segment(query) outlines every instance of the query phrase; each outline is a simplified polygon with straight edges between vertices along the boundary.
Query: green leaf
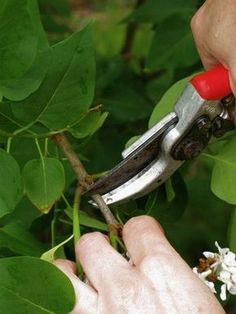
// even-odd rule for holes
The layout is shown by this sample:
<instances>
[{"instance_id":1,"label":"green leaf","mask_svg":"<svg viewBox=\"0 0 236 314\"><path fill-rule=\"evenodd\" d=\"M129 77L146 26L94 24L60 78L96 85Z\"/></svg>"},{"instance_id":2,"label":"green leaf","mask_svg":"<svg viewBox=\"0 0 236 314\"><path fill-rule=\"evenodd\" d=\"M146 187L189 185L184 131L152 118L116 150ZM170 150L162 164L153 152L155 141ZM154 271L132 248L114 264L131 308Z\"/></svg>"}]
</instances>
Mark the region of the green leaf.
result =
<instances>
[{"instance_id":1,"label":"green leaf","mask_svg":"<svg viewBox=\"0 0 236 314\"><path fill-rule=\"evenodd\" d=\"M189 1L181 0L147 0L144 4L140 6L125 20L130 21L153 23L161 22L165 19L171 15L176 14L183 17L188 18L192 16L196 9L196 0L187 0Z\"/></svg>"},{"instance_id":2,"label":"green leaf","mask_svg":"<svg viewBox=\"0 0 236 314\"><path fill-rule=\"evenodd\" d=\"M140 136L135 136L131 137L127 142L126 141L125 148L127 148L133 144L134 142L140 138Z\"/></svg>"},{"instance_id":3,"label":"green leaf","mask_svg":"<svg viewBox=\"0 0 236 314\"><path fill-rule=\"evenodd\" d=\"M74 290L68 278L58 269L53 265L37 258L29 257L15 257L11 258L5 258L0 260L0 272L1 276L0 287L1 292L0 297L0 313L17 314L21 313L28 314L33 314L49 313L62 314L71 312L74 306L75 300Z\"/></svg>"},{"instance_id":4,"label":"green leaf","mask_svg":"<svg viewBox=\"0 0 236 314\"><path fill-rule=\"evenodd\" d=\"M177 100L179 98L187 84L192 76L190 76L179 81L172 86L170 88L163 96L160 101L156 106L153 111L149 121L149 129L166 115L172 111Z\"/></svg>"},{"instance_id":5,"label":"green leaf","mask_svg":"<svg viewBox=\"0 0 236 314\"><path fill-rule=\"evenodd\" d=\"M69 16L70 10L70 8L68 0L56 0L58 1L50 0L39 0L40 6L42 6L42 10L43 9L52 13L59 15L65 16Z\"/></svg>"},{"instance_id":6,"label":"green leaf","mask_svg":"<svg viewBox=\"0 0 236 314\"><path fill-rule=\"evenodd\" d=\"M60 197L63 191L65 184L65 178L64 169L60 161L56 159L52 158L44 158L42 159L35 159L28 162L24 167L22 175L23 177L25 190L27 195L30 200L37 208L44 213L48 213L54 204Z\"/></svg>"},{"instance_id":7,"label":"green leaf","mask_svg":"<svg viewBox=\"0 0 236 314\"><path fill-rule=\"evenodd\" d=\"M2 228L0 228L0 247L7 248L9 249L13 252L22 255L27 255L39 257L42 253L44 249L40 242L36 240L30 232L26 230L21 226L15 223L14 223L6 225Z\"/></svg>"},{"instance_id":8,"label":"green leaf","mask_svg":"<svg viewBox=\"0 0 236 314\"><path fill-rule=\"evenodd\" d=\"M35 35L30 13L28 9L29 0L1 0L0 17L0 57L1 61L0 72L0 79L7 79L16 78L22 76L32 64L36 56L38 40L34 35Z\"/></svg>"},{"instance_id":9,"label":"green leaf","mask_svg":"<svg viewBox=\"0 0 236 314\"><path fill-rule=\"evenodd\" d=\"M20 172L20 169L17 163L13 157L2 149L0 149L0 217L1 217L8 213L12 212L22 196L22 184Z\"/></svg>"},{"instance_id":10,"label":"green leaf","mask_svg":"<svg viewBox=\"0 0 236 314\"><path fill-rule=\"evenodd\" d=\"M179 18L179 16L172 16L167 19L160 25L156 28L154 36L151 45L148 57L147 56L146 64L147 68L152 70L160 68L177 68L190 66L197 62L199 58L192 36L189 24L184 20Z\"/></svg>"},{"instance_id":11,"label":"green leaf","mask_svg":"<svg viewBox=\"0 0 236 314\"><path fill-rule=\"evenodd\" d=\"M42 213L30 202L26 196L24 196L16 206L15 210L9 214L4 216L0 221L0 225L4 225L8 224L15 223L25 229L29 229L30 228L33 221L42 215Z\"/></svg>"},{"instance_id":12,"label":"green leaf","mask_svg":"<svg viewBox=\"0 0 236 314\"><path fill-rule=\"evenodd\" d=\"M105 121L108 115L107 111L103 113L97 112L92 112L94 111L90 112L84 117L74 126L72 128L68 130L73 136L79 139L92 135L98 130L100 129Z\"/></svg>"},{"instance_id":13,"label":"green leaf","mask_svg":"<svg viewBox=\"0 0 236 314\"><path fill-rule=\"evenodd\" d=\"M175 192L174 190L171 178L168 178L165 183L165 187L167 199L168 203L169 202L173 201L176 195L175 196Z\"/></svg>"},{"instance_id":14,"label":"green leaf","mask_svg":"<svg viewBox=\"0 0 236 314\"><path fill-rule=\"evenodd\" d=\"M117 120L123 122L130 122L147 118L150 114L152 109L152 105L149 99L147 98L143 83L141 80L139 80L128 70L121 75L118 80L113 81L111 85L106 88L102 96L101 102L106 110Z\"/></svg>"},{"instance_id":15,"label":"green leaf","mask_svg":"<svg viewBox=\"0 0 236 314\"><path fill-rule=\"evenodd\" d=\"M81 210L79 212L79 221L81 225L103 231L108 231L108 227L106 223L102 222L99 220L90 216L85 212ZM73 209L71 208L69 208L65 210L66 215L72 220L73 220Z\"/></svg>"},{"instance_id":16,"label":"green leaf","mask_svg":"<svg viewBox=\"0 0 236 314\"><path fill-rule=\"evenodd\" d=\"M149 81L147 85L146 84L146 89L148 97L155 103L160 100L162 95L174 84L173 79L174 81L174 69L167 69L163 74L159 75L155 78Z\"/></svg>"},{"instance_id":17,"label":"green leaf","mask_svg":"<svg viewBox=\"0 0 236 314\"><path fill-rule=\"evenodd\" d=\"M213 159L215 163L212 174L211 183L211 188L214 194L221 199L231 204L236 204L236 195L235 191L236 181L236 153L235 155L236 147L236 138L234 133L234 136L231 136L229 140L225 144L217 154L213 154L205 152L201 154L204 156Z\"/></svg>"},{"instance_id":18,"label":"green leaf","mask_svg":"<svg viewBox=\"0 0 236 314\"><path fill-rule=\"evenodd\" d=\"M0 69L0 90L5 97L12 100L21 100L28 96L38 88L46 74L47 68L47 55L46 51L48 47L47 39L41 24L37 3L35 0L4 0L5 5L0 8L0 27L1 31L0 36L0 57L2 61Z\"/></svg>"},{"instance_id":19,"label":"green leaf","mask_svg":"<svg viewBox=\"0 0 236 314\"><path fill-rule=\"evenodd\" d=\"M82 30L74 34L65 40L51 47L51 58L49 61L49 68L46 78L43 82L38 90L24 101L16 103L11 103L12 110L15 117L25 124L30 126L38 121L51 130L57 130L63 128L68 128L80 120L88 109L93 99L95 80L95 67L94 54L91 36L91 27L87 26Z\"/></svg>"},{"instance_id":20,"label":"green leaf","mask_svg":"<svg viewBox=\"0 0 236 314\"><path fill-rule=\"evenodd\" d=\"M6 136L10 137L13 132L19 128L23 127L22 126L22 125L18 123L13 115L10 107L8 103L6 103L0 102L0 127L1 131L3 134L6 133Z\"/></svg>"},{"instance_id":21,"label":"green leaf","mask_svg":"<svg viewBox=\"0 0 236 314\"><path fill-rule=\"evenodd\" d=\"M73 237L73 235L71 235L71 236L51 249L47 251L42 254L41 259L52 263L55 259L55 255L56 251L60 248L65 244L70 241Z\"/></svg>"},{"instance_id":22,"label":"green leaf","mask_svg":"<svg viewBox=\"0 0 236 314\"><path fill-rule=\"evenodd\" d=\"M34 63L29 69L22 77L10 80L11 79L5 80L0 80L2 94L7 98L14 101L18 101L23 99L27 97L32 93L39 88L40 85L46 74L47 70L49 55L49 50L44 50L46 51L41 52L37 55Z\"/></svg>"}]
</instances>

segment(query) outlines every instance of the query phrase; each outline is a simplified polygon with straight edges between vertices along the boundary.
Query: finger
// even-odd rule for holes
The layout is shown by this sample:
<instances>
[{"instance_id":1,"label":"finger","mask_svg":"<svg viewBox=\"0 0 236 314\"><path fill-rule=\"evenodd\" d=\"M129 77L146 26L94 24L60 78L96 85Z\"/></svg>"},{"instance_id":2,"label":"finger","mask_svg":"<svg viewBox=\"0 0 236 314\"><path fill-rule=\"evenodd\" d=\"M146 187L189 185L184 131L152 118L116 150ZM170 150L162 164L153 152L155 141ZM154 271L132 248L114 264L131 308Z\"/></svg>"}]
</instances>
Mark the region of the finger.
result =
<instances>
[{"instance_id":1,"label":"finger","mask_svg":"<svg viewBox=\"0 0 236 314\"><path fill-rule=\"evenodd\" d=\"M70 280L74 288L76 299L76 304L72 312L71 313L77 314L81 313L82 314L87 314L85 313L91 314L96 313L97 305L97 294L94 289L88 286L84 283L75 275L76 267L75 263L71 262L72 261L58 259L54 263Z\"/></svg>"},{"instance_id":2,"label":"finger","mask_svg":"<svg viewBox=\"0 0 236 314\"><path fill-rule=\"evenodd\" d=\"M100 232L94 232L83 235L79 241L76 246L76 256L80 261L86 275L93 286L99 291L104 288L104 286L112 282L112 281L116 282L122 277L128 275L128 274L132 268L129 264L118 252L113 249L106 239Z\"/></svg>"},{"instance_id":3,"label":"finger","mask_svg":"<svg viewBox=\"0 0 236 314\"><path fill-rule=\"evenodd\" d=\"M71 272L75 274L76 272L76 264L73 262L69 260L58 259L54 261L54 265L55 265L62 270L61 268L63 268L64 273L66 271L71 273Z\"/></svg>"},{"instance_id":4,"label":"finger","mask_svg":"<svg viewBox=\"0 0 236 314\"><path fill-rule=\"evenodd\" d=\"M198 50L200 58L204 68L206 71L209 70L213 69L215 67L220 64L219 60L217 60L214 56L207 52L202 50Z\"/></svg>"},{"instance_id":5,"label":"finger","mask_svg":"<svg viewBox=\"0 0 236 314\"><path fill-rule=\"evenodd\" d=\"M138 268L140 272L148 281L157 298L161 300L166 300L163 304L163 312L169 313L171 309L175 309L177 313L195 313L197 307L201 313L199 306L200 303L202 308L209 309L209 313L224 313L220 311L221 307L214 295L203 281L202 282L178 254L172 254L171 252L165 253L162 252L158 255L149 256L144 258Z\"/></svg>"},{"instance_id":6,"label":"finger","mask_svg":"<svg viewBox=\"0 0 236 314\"><path fill-rule=\"evenodd\" d=\"M197 277L185 262L171 246L165 237L159 224L153 218L146 216L141 216L130 219L125 225L123 229L123 238L130 254L142 276L147 279L158 299L167 301L162 304L166 306L166 310L169 314L170 308L175 308L177 313L191 313L199 305L188 301L193 299L198 300L206 300L209 308L216 303L214 295L210 292L208 287ZM184 311L182 305L185 304Z\"/></svg>"},{"instance_id":7,"label":"finger","mask_svg":"<svg viewBox=\"0 0 236 314\"><path fill-rule=\"evenodd\" d=\"M201 24L204 23L205 5L202 5L202 6L198 11L193 17L191 21L191 25L192 33L198 53L202 62L203 66L205 70L209 70L213 68L217 65L219 64L219 60L209 51L207 43L205 41L205 37L206 37L204 29Z\"/></svg>"},{"instance_id":8,"label":"finger","mask_svg":"<svg viewBox=\"0 0 236 314\"><path fill-rule=\"evenodd\" d=\"M204 43L200 41L201 42L196 42L196 47L200 58L202 63L205 70L209 70L213 68L219 64L220 62L216 57L209 52L206 45L204 45Z\"/></svg>"},{"instance_id":9,"label":"finger","mask_svg":"<svg viewBox=\"0 0 236 314\"><path fill-rule=\"evenodd\" d=\"M144 257L165 252L175 252L167 240L164 235L163 230L159 223L153 218L149 216L139 216L130 219L123 227L123 239L126 246L129 254L134 264L136 265L140 264Z\"/></svg>"}]
</instances>

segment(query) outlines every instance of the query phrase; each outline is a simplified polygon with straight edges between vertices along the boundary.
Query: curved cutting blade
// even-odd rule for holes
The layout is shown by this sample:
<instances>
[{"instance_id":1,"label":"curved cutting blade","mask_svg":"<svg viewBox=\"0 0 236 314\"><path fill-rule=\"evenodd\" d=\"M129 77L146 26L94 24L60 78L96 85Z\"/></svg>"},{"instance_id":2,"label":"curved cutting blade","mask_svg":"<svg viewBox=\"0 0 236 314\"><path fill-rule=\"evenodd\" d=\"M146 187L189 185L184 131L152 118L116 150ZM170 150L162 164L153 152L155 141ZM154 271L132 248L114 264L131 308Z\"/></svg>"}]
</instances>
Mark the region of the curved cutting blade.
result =
<instances>
[{"instance_id":1,"label":"curved cutting blade","mask_svg":"<svg viewBox=\"0 0 236 314\"><path fill-rule=\"evenodd\" d=\"M107 205L126 202L126 201L138 198L143 196L150 192L159 186L179 168L184 161L177 161L172 159L171 156L166 156L161 152L159 158L155 160L145 168L139 173L128 181L121 185L115 189L103 195L102 196L104 200ZM95 206L97 205L92 202Z\"/></svg>"},{"instance_id":2,"label":"curved cutting blade","mask_svg":"<svg viewBox=\"0 0 236 314\"><path fill-rule=\"evenodd\" d=\"M94 194L103 194L108 192L117 188L123 184L128 181L149 165L155 160L160 153L160 141L164 133L172 126L176 124L177 120L177 115L173 112L165 117L158 123L145 133L135 142L127 149L122 153L125 159L116 166L105 176L93 184L85 193Z\"/></svg>"}]
</instances>

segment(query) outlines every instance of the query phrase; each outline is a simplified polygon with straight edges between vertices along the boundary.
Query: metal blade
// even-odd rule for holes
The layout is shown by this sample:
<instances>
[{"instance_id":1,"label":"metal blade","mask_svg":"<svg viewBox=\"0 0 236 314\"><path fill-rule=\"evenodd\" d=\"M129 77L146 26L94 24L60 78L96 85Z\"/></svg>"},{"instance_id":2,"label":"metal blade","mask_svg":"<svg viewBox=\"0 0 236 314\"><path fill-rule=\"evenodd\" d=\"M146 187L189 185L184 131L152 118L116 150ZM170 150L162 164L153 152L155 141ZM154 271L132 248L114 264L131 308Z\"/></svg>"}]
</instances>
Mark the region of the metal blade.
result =
<instances>
[{"instance_id":1,"label":"metal blade","mask_svg":"<svg viewBox=\"0 0 236 314\"><path fill-rule=\"evenodd\" d=\"M103 194L115 189L123 184L128 181L149 165L152 161L156 159L160 152L160 141L163 135L171 126L175 125L178 119L176 115L173 111L165 117L158 123L145 133L122 154L127 157L116 166L105 176L93 184L85 193L94 194Z\"/></svg>"},{"instance_id":2,"label":"metal blade","mask_svg":"<svg viewBox=\"0 0 236 314\"><path fill-rule=\"evenodd\" d=\"M168 123L162 126L163 120L157 125L157 131L160 127L160 136L157 141L157 154L153 153L154 158L148 163L144 163L144 167L138 172L136 167L133 172L136 174L128 179L119 181L119 184L110 183L109 189L104 189L106 191L102 196L106 204L116 204L140 197L148 193L160 185L180 167L184 161L183 160L175 159L172 155L172 150L176 143L181 143L198 118L206 115L212 121L221 114L222 108L217 101L206 100L202 98L191 84L188 84L180 98L177 101L174 108L176 114L172 113L173 120L170 119L169 130L167 127ZM146 144L153 135L146 134L131 146L131 152L129 149L124 152L125 158L124 162L137 151L141 150L142 151ZM119 168L117 171L121 176L123 173L123 167L122 165L119 173ZM112 190L110 186L116 186ZM189 146L185 146L186 150ZM91 203L96 206L92 201ZM119 176L116 177L119 180ZM166 118L168 121L168 116Z\"/></svg>"},{"instance_id":3,"label":"metal blade","mask_svg":"<svg viewBox=\"0 0 236 314\"><path fill-rule=\"evenodd\" d=\"M163 183L169 177L182 165L183 161L178 161L174 160L169 156L167 156L161 152L159 158L155 160L139 173L128 181L123 184L119 186L115 189L103 195L102 196L106 204L108 205L127 202L127 201L141 197L145 195L153 190ZM93 202L89 201L95 206L97 205Z\"/></svg>"}]
</instances>

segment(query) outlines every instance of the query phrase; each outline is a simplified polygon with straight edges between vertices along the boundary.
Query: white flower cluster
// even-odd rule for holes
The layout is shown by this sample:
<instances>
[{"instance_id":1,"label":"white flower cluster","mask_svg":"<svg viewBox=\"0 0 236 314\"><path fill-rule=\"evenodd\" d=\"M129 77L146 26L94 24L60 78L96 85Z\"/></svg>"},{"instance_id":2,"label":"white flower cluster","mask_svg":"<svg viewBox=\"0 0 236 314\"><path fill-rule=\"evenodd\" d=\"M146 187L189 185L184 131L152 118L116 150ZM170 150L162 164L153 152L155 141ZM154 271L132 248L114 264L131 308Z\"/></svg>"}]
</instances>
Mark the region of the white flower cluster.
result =
<instances>
[{"instance_id":1,"label":"white flower cluster","mask_svg":"<svg viewBox=\"0 0 236 314\"><path fill-rule=\"evenodd\" d=\"M229 248L221 248L217 242L214 242L218 250L218 253L208 252L202 252L206 259L206 263L207 267L204 271L199 271L199 267L194 267L193 270L199 277L202 281L206 283L213 293L216 293L215 286L214 282L209 280L209 278L214 277L219 281L222 282L221 289L220 297L222 300L226 300L226 294L227 290L230 294L236 295L236 254L230 251ZM208 260L211 263L207 263Z\"/></svg>"}]
</instances>

